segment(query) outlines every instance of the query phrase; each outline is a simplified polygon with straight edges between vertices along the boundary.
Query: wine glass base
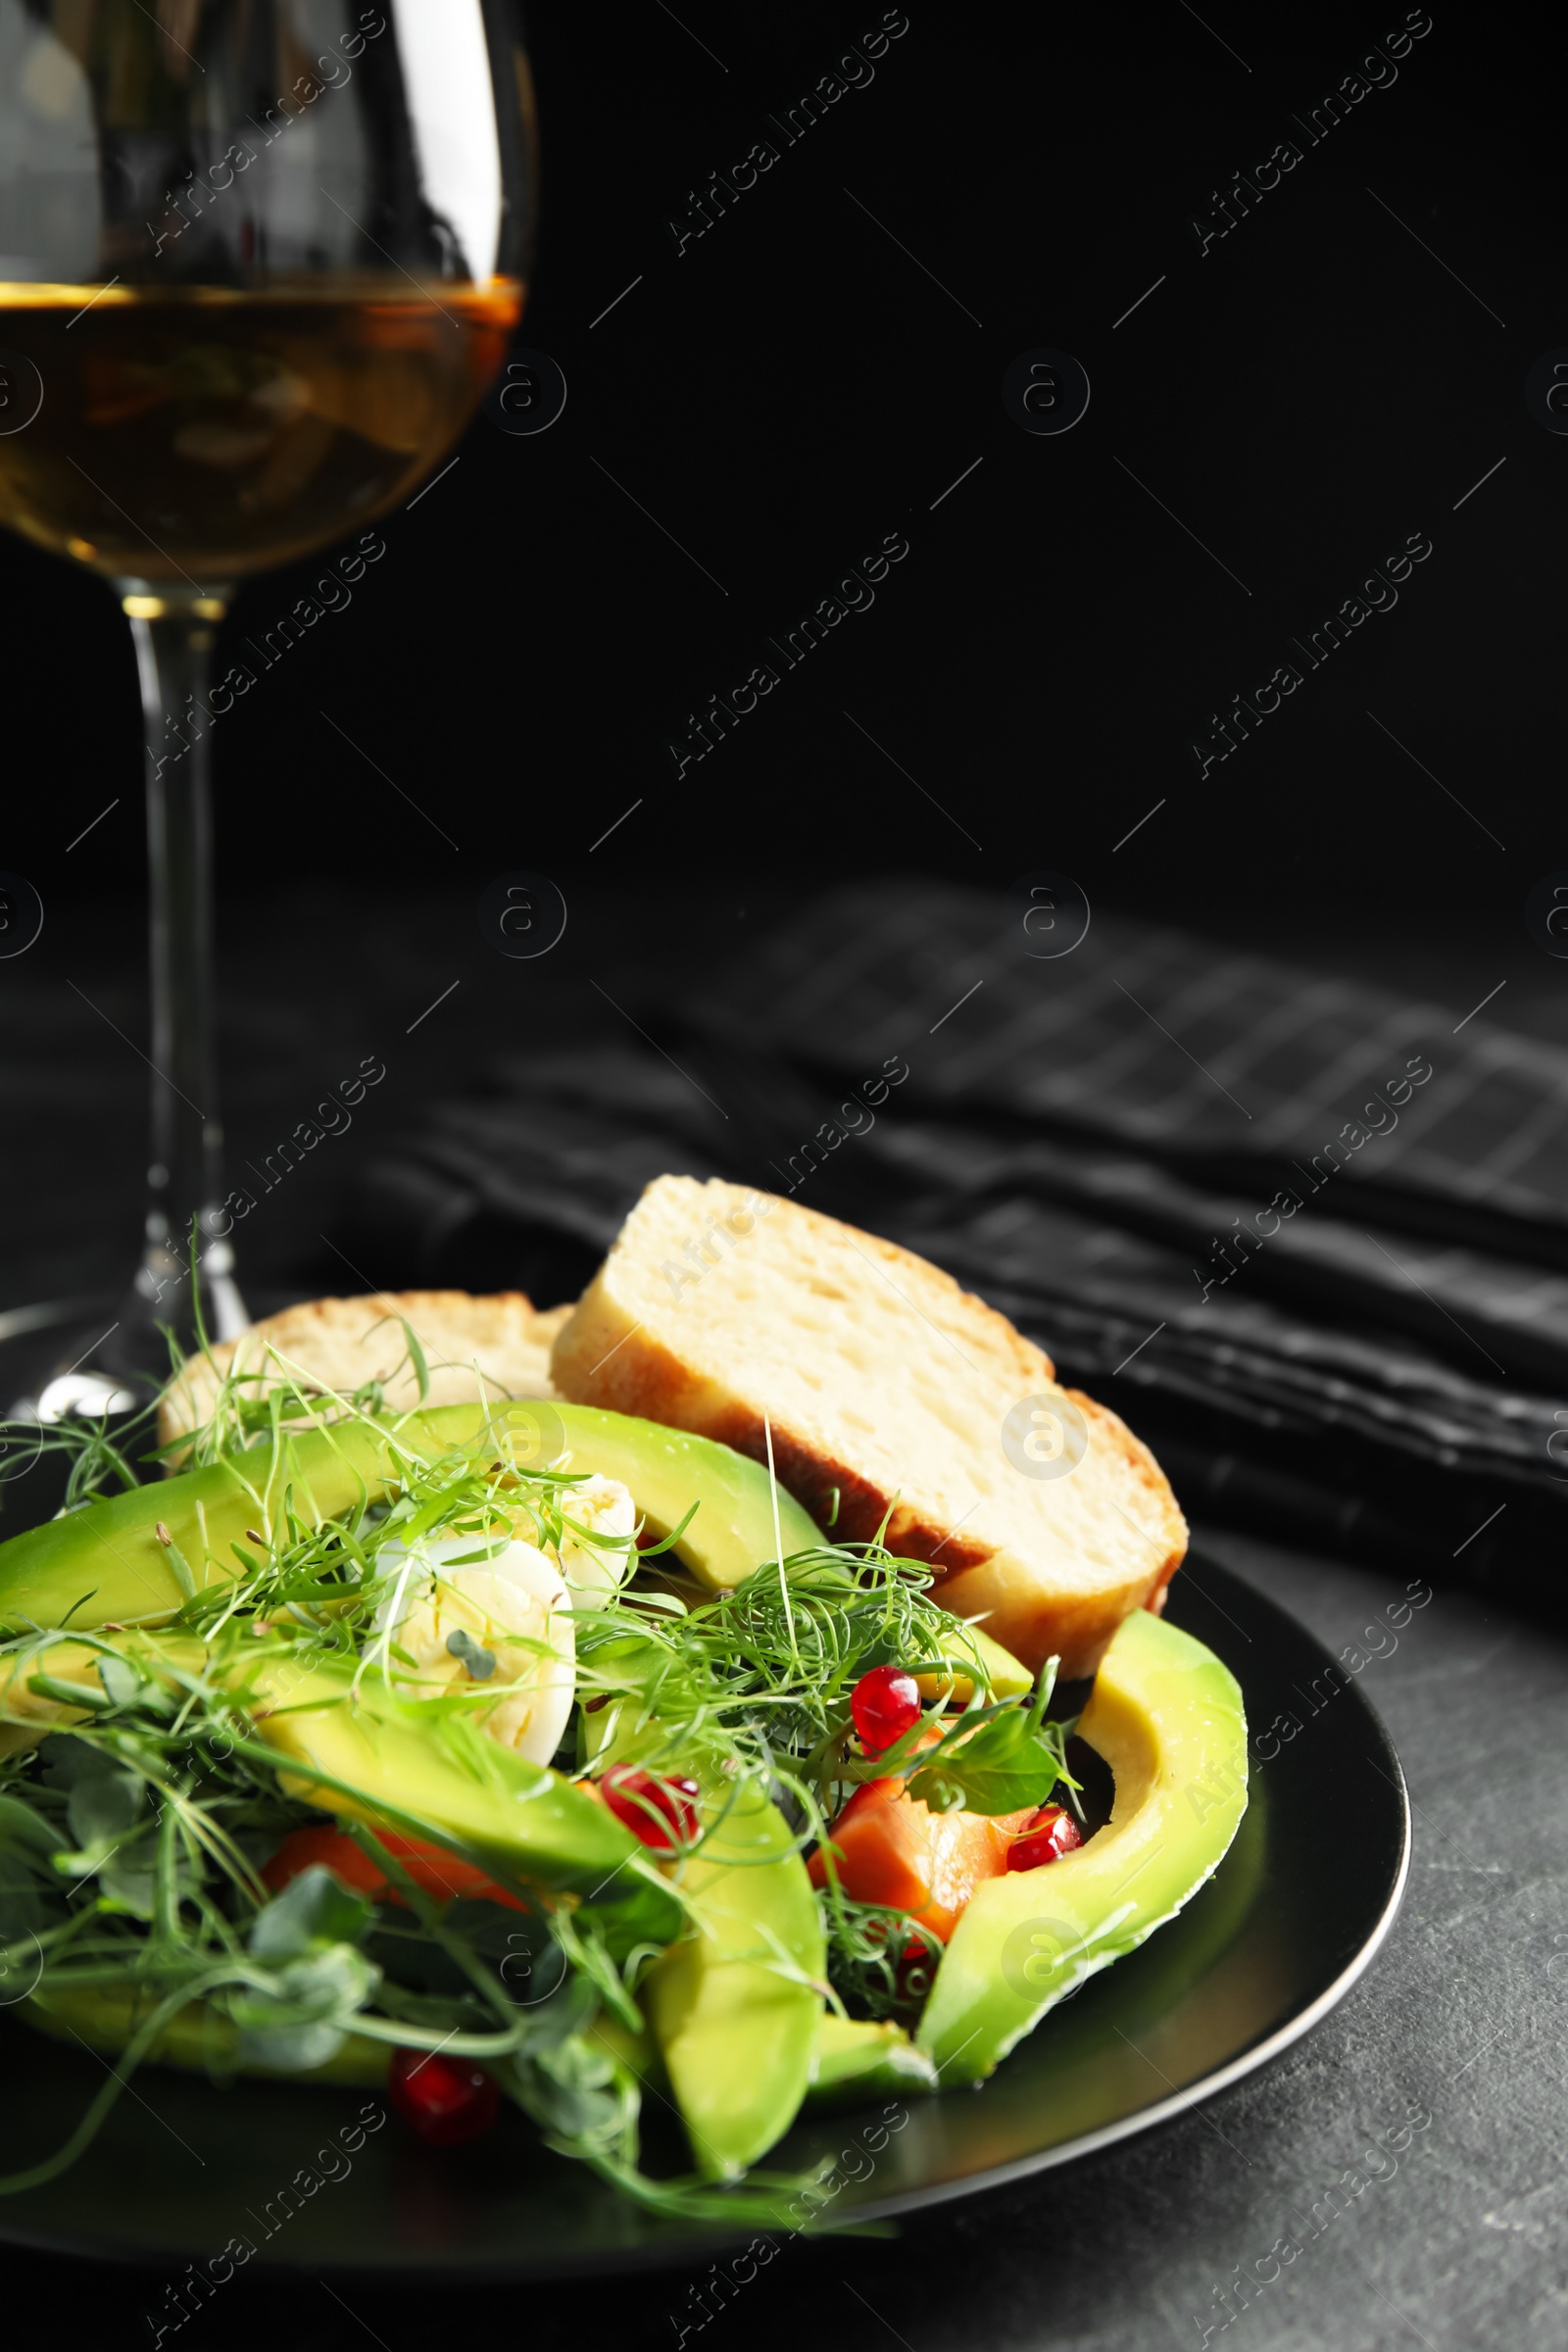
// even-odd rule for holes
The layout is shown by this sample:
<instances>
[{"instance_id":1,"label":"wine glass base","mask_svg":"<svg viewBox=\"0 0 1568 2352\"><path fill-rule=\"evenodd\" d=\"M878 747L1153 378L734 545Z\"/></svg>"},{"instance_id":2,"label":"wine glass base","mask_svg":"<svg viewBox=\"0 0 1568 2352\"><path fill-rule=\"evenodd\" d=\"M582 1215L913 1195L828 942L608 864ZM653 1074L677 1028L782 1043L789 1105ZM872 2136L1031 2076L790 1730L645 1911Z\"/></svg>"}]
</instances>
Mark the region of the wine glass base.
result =
<instances>
[{"instance_id":1,"label":"wine glass base","mask_svg":"<svg viewBox=\"0 0 1568 2352\"><path fill-rule=\"evenodd\" d=\"M37 1402L51 1382L68 1378L95 1362L116 1322L119 1294L105 1291L0 1311L0 1417L16 1418Z\"/></svg>"},{"instance_id":2,"label":"wine glass base","mask_svg":"<svg viewBox=\"0 0 1568 2352\"><path fill-rule=\"evenodd\" d=\"M42 1440L47 1428L72 1412L87 1418L107 1413L111 1430L150 1400L161 1384L150 1360L141 1368L114 1348L124 1322L126 1294L105 1291L0 1312L0 1419L11 1425L0 1448L0 1536L11 1535L53 1516L62 1504L69 1465L63 1454L28 1445L29 1424ZM262 1317L296 1301L298 1294L280 1291L254 1295L255 1313Z\"/></svg>"}]
</instances>

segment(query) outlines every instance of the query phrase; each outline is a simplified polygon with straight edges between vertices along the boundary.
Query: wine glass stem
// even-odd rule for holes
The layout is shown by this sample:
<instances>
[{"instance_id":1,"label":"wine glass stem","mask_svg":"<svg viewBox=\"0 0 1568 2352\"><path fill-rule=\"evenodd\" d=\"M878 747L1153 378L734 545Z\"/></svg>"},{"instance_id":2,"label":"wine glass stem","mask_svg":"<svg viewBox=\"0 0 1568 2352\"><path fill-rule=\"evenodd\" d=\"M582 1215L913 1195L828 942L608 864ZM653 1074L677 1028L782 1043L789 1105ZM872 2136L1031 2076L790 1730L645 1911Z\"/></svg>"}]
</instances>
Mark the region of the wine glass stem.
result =
<instances>
[{"instance_id":1,"label":"wine glass stem","mask_svg":"<svg viewBox=\"0 0 1568 2352\"><path fill-rule=\"evenodd\" d=\"M210 770L209 658L223 604L211 596L195 608L149 596L124 597L135 643L143 708L148 820L152 1038L151 1126L145 1240L135 1285L134 1320L150 1339L167 1324L188 1348L195 1333L197 1290L210 1338L233 1337L248 1319L233 1280L232 1217L224 1210L213 992L213 853ZM198 1271L192 1282L192 1238Z\"/></svg>"}]
</instances>

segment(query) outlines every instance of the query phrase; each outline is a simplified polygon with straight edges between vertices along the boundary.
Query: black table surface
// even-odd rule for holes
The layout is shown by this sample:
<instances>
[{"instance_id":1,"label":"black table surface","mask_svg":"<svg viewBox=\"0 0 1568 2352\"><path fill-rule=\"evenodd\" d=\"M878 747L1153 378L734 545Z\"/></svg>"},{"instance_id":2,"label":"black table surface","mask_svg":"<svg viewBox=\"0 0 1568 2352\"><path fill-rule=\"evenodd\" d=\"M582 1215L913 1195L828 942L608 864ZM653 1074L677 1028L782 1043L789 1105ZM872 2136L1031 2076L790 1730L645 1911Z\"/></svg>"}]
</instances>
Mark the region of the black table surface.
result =
<instances>
[{"instance_id":1,"label":"black table surface","mask_svg":"<svg viewBox=\"0 0 1568 2352\"><path fill-rule=\"evenodd\" d=\"M908 2352L1104 2352L1235 2341L1252 2352L1378 2352L1400 2345L1558 2352L1564 2338L1568 2230L1561 2191L1561 2050L1568 2004L1568 1802L1560 1769L1568 1644L1444 1590L1397 1634L1360 1635L1404 1589L1393 1579L1202 1528L1196 1540L1296 1612L1333 1651L1381 1649L1359 1678L1400 1750L1412 1797L1415 1853L1401 1915L1370 1970L1330 2018L1269 2069L1161 2128L1094 2159L923 2215L888 2239L795 2241L702 2323L701 2275L673 2272L555 2288L459 2290L243 2272L177 2330L181 2351L364 2346L410 2352L451 2332L487 2344L523 2329L530 2344L802 2345L857 2352L902 2343ZM165 2273L113 2270L7 2251L5 2284L12 2308L55 2309L113 2345L174 2340ZM1324 1838L1352 1841L1354 1819L1324 1818Z\"/></svg>"}]
</instances>

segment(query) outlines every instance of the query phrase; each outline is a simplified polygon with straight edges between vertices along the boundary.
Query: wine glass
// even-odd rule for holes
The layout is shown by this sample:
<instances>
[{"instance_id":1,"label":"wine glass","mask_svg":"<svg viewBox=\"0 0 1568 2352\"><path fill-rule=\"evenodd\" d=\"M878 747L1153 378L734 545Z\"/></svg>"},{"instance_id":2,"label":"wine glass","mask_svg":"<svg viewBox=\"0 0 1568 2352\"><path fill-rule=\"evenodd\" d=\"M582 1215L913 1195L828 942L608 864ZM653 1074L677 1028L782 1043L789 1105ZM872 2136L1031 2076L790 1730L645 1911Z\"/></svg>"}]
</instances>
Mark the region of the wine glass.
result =
<instances>
[{"instance_id":1,"label":"wine glass","mask_svg":"<svg viewBox=\"0 0 1568 2352\"><path fill-rule=\"evenodd\" d=\"M42 547L101 573L120 598L135 638L144 724L151 912L151 1138L144 1252L101 1368L136 1387L168 1367L162 1325L189 1344L199 1308L214 1338L244 1328L231 1241L242 1197L224 1193L214 1045L210 727L247 694L258 666L243 655L217 673L214 643L237 580L361 533L341 566L351 578L374 519L407 496L464 431L520 315L534 206L534 120L526 51L505 0L0 0L0 520Z\"/></svg>"}]
</instances>

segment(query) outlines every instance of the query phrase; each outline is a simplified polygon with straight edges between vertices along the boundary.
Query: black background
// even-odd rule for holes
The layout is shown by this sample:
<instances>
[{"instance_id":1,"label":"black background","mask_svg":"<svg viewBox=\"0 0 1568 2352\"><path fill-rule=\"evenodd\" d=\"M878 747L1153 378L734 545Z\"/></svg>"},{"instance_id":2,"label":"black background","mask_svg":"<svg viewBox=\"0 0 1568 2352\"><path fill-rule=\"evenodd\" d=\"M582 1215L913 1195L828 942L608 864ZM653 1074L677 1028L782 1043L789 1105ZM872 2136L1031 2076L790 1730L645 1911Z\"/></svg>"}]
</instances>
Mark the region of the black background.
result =
<instances>
[{"instance_id":1,"label":"black background","mask_svg":"<svg viewBox=\"0 0 1568 2352\"><path fill-rule=\"evenodd\" d=\"M678 257L667 227L882 12L752 11L720 23L652 7L538 11L532 35L542 126L542 236L520 342L557 359L570 393L550 431L514 438L478 415L450 472L382 523L387 555L215 728L224 1112L236 1166L369 1052L393 1070L330 1163L246 1238L252 1293L325 1289L404 1283L409 1268L363 1263L341 1201L432 1092L484 1082L502 1053L618 1030L593 980L634 1014L679 971L700 986L760 924L825 883L912 868L997 889L1040 867L1075 875L1093 903L1433 993L1459 1016L1506 978L1513 1026L1559 1035L1563 967L1530 943L1523 912L1531 885L1567 865L1556 722L1564 440L1532 420L1522 391L1531 362L1566 342L1547 29L1532 12L1448 12L1317 146L1287 123L1405 19L1401 10L1200 21L1176 0L1164 9L920 13L854 89ZM139 1244L146 1024L137 699L128 631L101 582L0 538L8 679L4 865L35 882L48 911L39 946L0 969L9 1058L53 1115L14 1121L0 1245L8 1302L119 1284ZM1434 545L1398 595L1203 779L1187 746L1414 532ZM664 747L891 531L910 544L875 594L682 777ZM538 963L503 963L476 930L483 886L519 866L551 875L571 908L564 945ZM1062 437L1024 434L1002 408L1006 366L1042 344L1075 353L1093 383L1088 414ZM1188 222L1287 135L1304 154L1279 185L1201 255ZM245 586L217 658L243 658L332 559ZM93 1182L92 1215L58 1182L64 1154ZM411 1028L453 977L461 993Z\"/></svg>"},{"instance_id":2,"label":"black background","mask_svg":"<svg viewBox=\"0 0 1568 2352\"><path fill-rule=\"evenodd\" d=\"M383 527L388 555L217 730L224 1085L236 1155L370 1052L392 1071L327 1175L248 1239L247 1278L298 1289L400 1282L398 1265L342 1266L330 1200L432 1092L460 1087L503 1050L613 1027L586 980L629 993L730 953L751 926L826 880L913 868L996 887L1037 866L1075 874L1097 905L1284 949L1338 971L1409 971L1463 1010L1505 975L1515 1023L1559 1036L1562 972L1525 934L1530 886L1566 866L1558 712L1565 441L1529 417L1524 374L1565 327L1555 27L1543 12L1440 5L1390 87L1373 93L1203 258L1186 226L1404 11L967 10L911 0L908 31L713 229L677 258L663 222L882 12L712 8L539 8L530 27L543 128L543 229L521 342L556 358L570 398L548 434L512 439L478 416L451 473ZM975 2202L886 2246L815 2253L743 2331L757 2343L1197 2345L1210 2285L1253 2253L1259 2178L1314 2193L1404 2098L1427 2097L1437 2122L1420 2157L1336 2254L1244 2321L1257 2345L1410 2343L1551 2342L1562 2245L1544 1952L1568 1896L1535 1835L1554 1721L1544 1645L1449 1597L1431 1662L1396 1660L1383 1704L1407 1756L1428 1840L1406 1921L1381 1969L1292 2061L1205 2115L1046 2183ZM128 634L105 587L9 539L0 542L6 686L4 865L34 881L49 911L39 946L0 971L7 1061L43 1114L8 1120L3 1300L120 1281L136 1249L144 1071L127 1042L145 1043L137 705ZM531 2328L543 2342L667 2341L675 2292L461 2298L258 2287L180 2340L412 2345L447 2328ZM1250 742L1200 781L1187 742L1414 531L1434 554ZM665 741L890 531L910 555L733 736L677 780ZM477 934L479 892L512 866L550 873L572 908L566 942L539 965L503 963ZM1070 435L1027 437L1003 413L1000 378L1018 353L1046 344L1079 357L1094 397ZM1382 1586L1235 1546L1233 1556L1340 1642ZM73 2274L107 2341L141 2341L141 2285ZM224 634L265 631L326 564L247 586ZM18 2262L15 2288L64 2302L64 2270ZM408 1034L451 973L461 993Z\"/></svg>"},{"instance_id":3,"label":"black background","mask_svg":"<svg viewBox=\"0 0 1568 2352\"><path fill-rule=\"evenodd\" d=\"M661 8L537 11L532 33L543 128L543 230L521 340L560 362L570 398L549 433L511 439L477 416L451 474L384 526L388 555L216 730L221 883L234 894L319 873L351 908L387 882L477 892L503 866L538 866L573 888L658 884L650 929L702 926L711 879L843 876L895 863L996 884L1040 864L1079 874L1092 897L1213 929L1353 938L1375 926L1520 949L1527 887L1562 859L1555 695L1564 444L1526 414L1525 370L1564 336L1545 23L1528 12L1444 11L1397 70L1202 258L1186 223L1404 12L1211 15L1212 33L1176 0L1161 10L921 12L854 90L678 258L664 224L881 11L765 9L677 24ZM0 553L10 676L8 861L49 902L139 887L134 674L125 629L103 586L8 539ZM1232 759L1200 781L1187 742L1413 531L1435 544L1402 592ZM907 534L910 556L711 756L677 781L664 743L888 531ZM1069 435L1026 436L1002 411L1004 368L1038 344L1076 353L1094 386L1088 415ZM246 585L226 630L235 658L308 588L327 560ZM1506 847L1495 844L1364 715L1369 708ZM428 815L428 823L322 720L325 710ZM120 790L122 806L66 858L65 844ZM846 709L933 798L928 801L844 718Z\"/></svg>"}]
</instances>

